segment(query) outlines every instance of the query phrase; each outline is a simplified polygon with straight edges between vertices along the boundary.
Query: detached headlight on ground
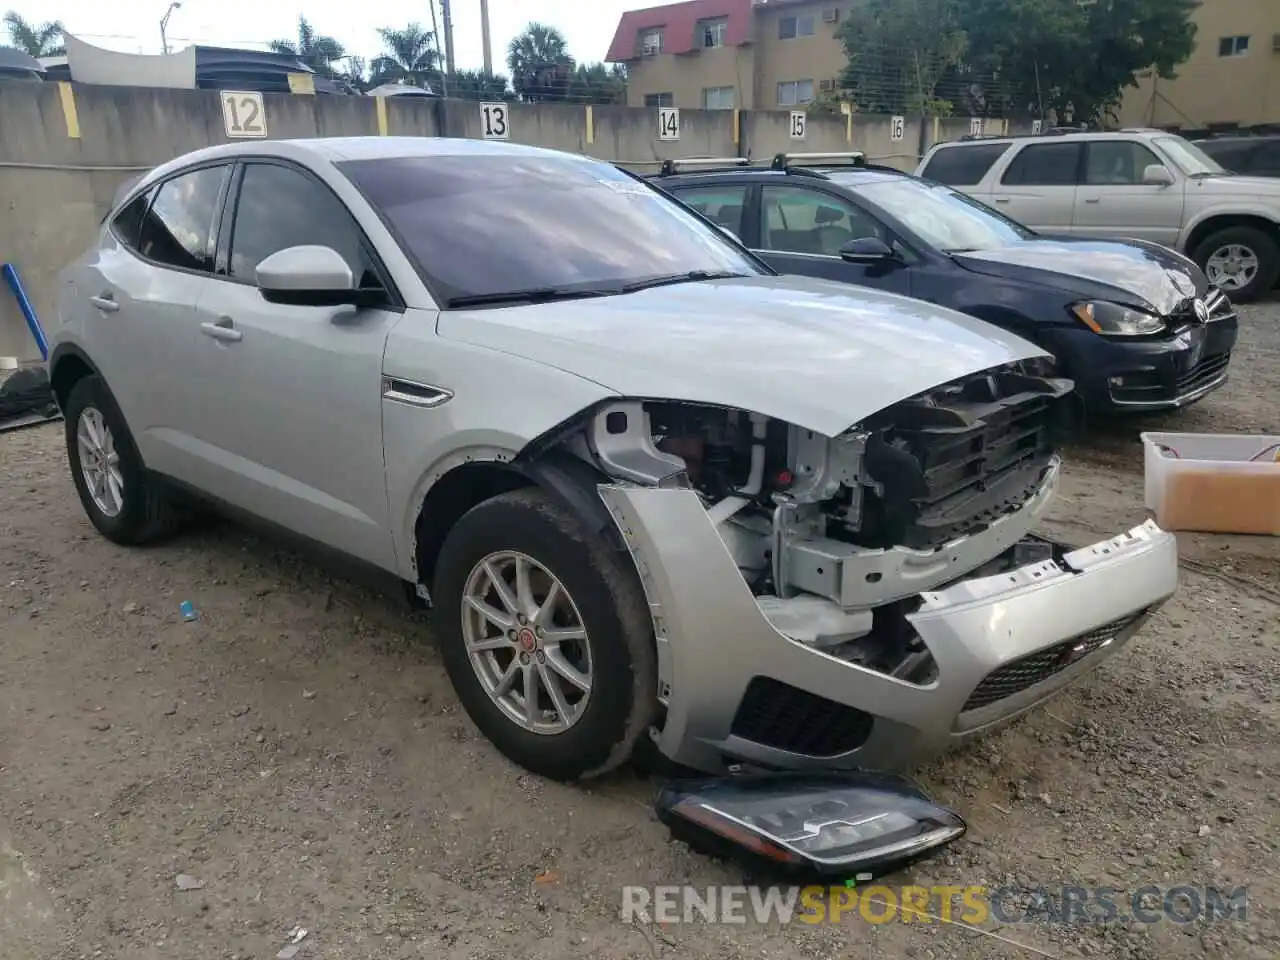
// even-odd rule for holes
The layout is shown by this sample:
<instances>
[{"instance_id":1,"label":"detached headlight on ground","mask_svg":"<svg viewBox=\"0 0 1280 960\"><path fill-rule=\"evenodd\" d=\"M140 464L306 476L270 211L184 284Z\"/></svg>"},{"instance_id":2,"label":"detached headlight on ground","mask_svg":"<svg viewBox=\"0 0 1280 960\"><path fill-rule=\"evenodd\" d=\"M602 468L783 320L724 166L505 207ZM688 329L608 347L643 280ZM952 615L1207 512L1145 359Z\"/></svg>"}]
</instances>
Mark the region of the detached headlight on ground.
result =
<instances>
[{"instance_id":1,"label":"detached headlight on ground","mask_svg":"<svg viewBox=\"0 0 1280 960\"><path fill-rule=\"evenodd\" d=\"M751 860L760 866L780 873L817 875L861 882L900 870L963 835L967 826L959 815L933 803L907 780L871 774L814 774L798 773L724 778L668 785L658 797L658 815L676 837L702 852Z\"/></svg>"},{"instance_id":2,"label":"detached headlight on ground","mask_svg":"<svg viewBox=\"0 0 1280 960\"><path fill-rule=\"evenodd\" d=\"M1083 323L1097 334L1116 336L1139 336L1159 333L1165 330L1166 324L1161 318L1146 312L1104 301L1091 301L1072 304L1069 310Z\"/></svg>"}]
</instances>

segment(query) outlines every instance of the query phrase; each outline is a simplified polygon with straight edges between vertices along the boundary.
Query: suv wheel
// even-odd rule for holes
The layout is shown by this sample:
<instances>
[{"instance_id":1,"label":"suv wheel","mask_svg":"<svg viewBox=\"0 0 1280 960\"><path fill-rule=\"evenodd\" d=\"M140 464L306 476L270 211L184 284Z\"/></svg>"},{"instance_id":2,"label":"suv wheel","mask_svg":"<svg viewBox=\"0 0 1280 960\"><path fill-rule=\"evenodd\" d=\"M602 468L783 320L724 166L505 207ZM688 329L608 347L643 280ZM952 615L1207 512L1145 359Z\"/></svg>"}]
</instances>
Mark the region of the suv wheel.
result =
<instances>
[{"instance_id":1,"label":"suv wheel","mask_svg":"<svg viewBox=\"0 0 1280 960\"><path fill-rule=\"evenodd\" d=\"M601 541L587 533L574 515L536 490L522 489L488 500L466 513L449 533L438 558L433 596L443 661L468 716L505 756L531 771L560 781L600 775L625 761L651 722L656 708L656 658L649 617L635 573Z\"/></svg>"},{"instance_id":2,"label":"suv wheel","mask_svg":"<svg viewBox=\"0 0 1280 960\"><path fill-rule=\"evenodd\" d=\"M155 489L154 481L147 474L124 419L103 381L98 376L87 376L75 384L64 408L65 437L72 477L82 505L92 524L106 538L116 543L130 545L139 544L171 532L178 522L173 506Z\"/></svg>"},{"instance_id":3,"label":"suv wheel","mask_svg":"<svg viewBox=\"0 0 1280 960\"><path fill-rule=\"evenodd\" d=\"M1218 286L1235 302L1252 302L1268 294L1280 276L1280 248L1273 237L1259 229L1247 226L1225 228L1209 236L1194 250L1193 259L1204 271L1210 282Z\"/></svg>"}]
</instances>

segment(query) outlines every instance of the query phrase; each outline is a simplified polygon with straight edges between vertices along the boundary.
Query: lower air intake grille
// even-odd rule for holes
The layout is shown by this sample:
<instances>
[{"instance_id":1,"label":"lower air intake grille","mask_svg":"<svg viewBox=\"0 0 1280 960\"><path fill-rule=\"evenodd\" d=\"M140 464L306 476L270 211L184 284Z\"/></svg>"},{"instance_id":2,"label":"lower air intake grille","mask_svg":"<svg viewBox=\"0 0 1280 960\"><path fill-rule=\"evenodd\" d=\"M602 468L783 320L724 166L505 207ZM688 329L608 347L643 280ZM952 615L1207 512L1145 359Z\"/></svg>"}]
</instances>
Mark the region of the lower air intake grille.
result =
<instances>
[{"instance_id":1,"label":"lower air intake grille","mask_svg":"<svg viewBox=\"0 0 1280 960\"><path fill-rule=\"evenodd\" d=\"M750 682L737 711L731 729L733 735L771 748L813 757L833 757L856 749L866 742L874 722L871 715L770 678L756 676Z\"/></svg>"}]
</instances>

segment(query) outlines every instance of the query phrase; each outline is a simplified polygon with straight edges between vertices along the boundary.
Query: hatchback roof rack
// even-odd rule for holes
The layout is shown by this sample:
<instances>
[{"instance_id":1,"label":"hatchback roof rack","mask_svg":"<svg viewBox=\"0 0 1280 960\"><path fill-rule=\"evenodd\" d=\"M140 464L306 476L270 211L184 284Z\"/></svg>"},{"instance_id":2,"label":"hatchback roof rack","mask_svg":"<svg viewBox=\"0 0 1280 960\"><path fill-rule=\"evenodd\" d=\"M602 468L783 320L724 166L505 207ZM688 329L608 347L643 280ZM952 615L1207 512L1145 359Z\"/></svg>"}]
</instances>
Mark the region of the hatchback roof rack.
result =
<instances>
[{"instance_id":1,"label":"hatchback roof rack","mask_svg":"<svg viewBox=\"0 0 1280 960\"><path fill-rule=\"evenodd\" d=\"M854 166L865 166L865 154L861 151L845 151L841 152L797 153L781 153L776 154L771 164L771 170L786 170L797 161L804 163L828 163L832 161L847 161Z\"/></svg>"},{"instance_id":2,"label":"hatchback roof rack","mask_svg":"<svg viewBox=\"0 0 1280 960\"><path fill-rule=\"evenodd\" d=\"M659 173L660 176L668 176L677 173L680 168L696 167L719 168L748 166L752 161L747 157L701 157L699 158L669 159L663 160Z\"/></svg>"}]
</instances>

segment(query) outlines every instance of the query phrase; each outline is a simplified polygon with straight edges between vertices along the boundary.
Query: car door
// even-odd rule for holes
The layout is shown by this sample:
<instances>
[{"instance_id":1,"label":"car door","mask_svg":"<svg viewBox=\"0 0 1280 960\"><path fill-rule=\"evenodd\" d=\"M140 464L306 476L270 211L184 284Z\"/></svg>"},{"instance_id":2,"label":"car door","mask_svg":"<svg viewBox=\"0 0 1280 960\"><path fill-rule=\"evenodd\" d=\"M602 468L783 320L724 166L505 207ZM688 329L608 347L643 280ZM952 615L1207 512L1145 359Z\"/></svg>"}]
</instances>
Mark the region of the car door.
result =
<instances>
[{"instance_id":1,"label":"car door","mask_svg":"<svg viewBox=\"0 0 1280 960\"><path fill-rule=\"evenodd\" d=\"M388 514L382 442L382 362L387 333L401 315L388 280L368 242L342 201L314 174L290 163L254 159L238 167L219 251L220 281L214 283L197 304L201 396L196 431L206 458L202 487L232 504L318 542L387 569L396 568ZM256 264L277 251L305 243L331 247L345 258L362 287L380 286L387 291L386 305L374 308L298 306L267 303L255 283Z\"/></svg>"},{"instance_id":2,"label":"car door","mask_svg":"<svg viewBox=\"0 0 1280 960\"><path fill-rule=\"evenodd\" d=\"M1006 216L1036 231L1052 235L1067 235L1073 232L1076 195L1083 158L1083 143L1079 141L1053 142L1030 142L1023 144L1015 155L1011 157L989 199L983 198Z\"/></svg>"},{"instance_id":3,"label":"car door","mask_svg":"<svg viewBox=\"0 0 1280 960\"><path fill-rule=\"evenodd\" d=\"M1178 177L1154 152L1136 140L1107 139L1086 142L1083 182L1077 191L1074 232L1078 236L1098 238L1133 238L1172 246L1176 244L1181 229L1183 216L1183 192L1177 185ZM1149 165L1162 166L1175 180L1168 185L1142 183L1144 172Z\"/></svg>"},{"instance_id":4,"label":"car door","mask_svg":"<svg viewBox=\"0 0 1280 960\"><path fill-rule=\"evenodd\" d=\"M714 184L678 185L666 189L684 203L732 234L742 242L748 242L744 230L744 220L749 204L751 185L746 183L731 184Z\"/></svg>"},{"instance_id":5,"label":"car door","mask_svg":"<svg viewBox=\"0 0 1280 960\"><path fill-rule=\"evenodd\" d=\"M193 410L189 386L202 375L196 358L195 306L204 288L212 282L217 224L230 176L230 162L190 169L171 176L135 198L113 219L96 253L76 270L77 305L86 349L123 413L144 462L151 469L186 481L196 473L190 435Z\"/></svg>"},{"instance_id":6,"label":"car door","mask_svg":"<svg viewBox=\"0 0 1280 960\"><path fill-rule=\"evenodd\" d=\"M840 257L840 248L853 239L876 238L892 246L896 240L883 224L858 205L834 192L789 183L784 185L765 184L761 188L757 254L782 274L797 274L859 284L905 294L910 293L910 274L901 262L866 264L849 263Z\"/></svg>"}]
</instances>

